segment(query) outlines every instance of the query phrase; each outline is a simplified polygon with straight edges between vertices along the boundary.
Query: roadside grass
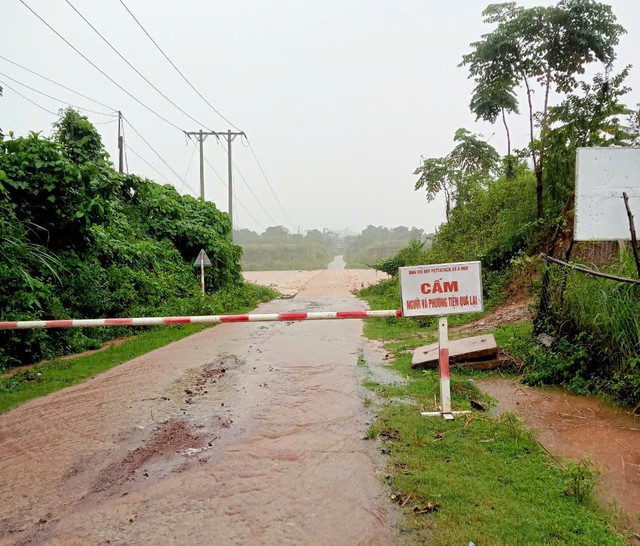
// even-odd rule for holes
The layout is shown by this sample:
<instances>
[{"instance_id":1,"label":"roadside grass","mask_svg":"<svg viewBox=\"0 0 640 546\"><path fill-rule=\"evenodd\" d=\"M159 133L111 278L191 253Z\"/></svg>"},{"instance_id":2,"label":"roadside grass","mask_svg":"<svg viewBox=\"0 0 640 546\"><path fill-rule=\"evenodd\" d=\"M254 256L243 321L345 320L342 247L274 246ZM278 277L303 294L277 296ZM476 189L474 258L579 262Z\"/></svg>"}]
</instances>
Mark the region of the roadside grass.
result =
<instances>
[{"instance_id":1,"label":"roadside grass","mask_svg":"<svg viewBox=\"0 0 640 546\"><path fill-rule=\"evenodd\" d=\"M0 413L3 413L31 399L49 394L66 387L79 383L115 366L202 330L205 325L186 325L184 326L167 326L144 332L126 341L120 345L113 345L107 349L89 355L65 359L56 359L8 377L0 378Z\"/></svg>"},{"instance_id":2,"label":"roadside grass","mask_svg":"<svg viewBox=\"0 0 640 546\"><path fill-rule=\"evenodd\" d=\"M478 410L452 421L420 416L420 410L434 410L434 396L439 396L439 383L437 370L417 371L411 369L411 355L406 351L436 339L434 328L428 330L384 324L383 320L365 322L365 334L375 333L377 339L390 340L385 346L393 358L391 367L407 380L406 384L380 384L369 377L362 384L376 393L378 416L366 432L366 438L378 438L384 444L383 451L389 454L387 481L402 512L402 524L411 544L466 545L472 542L478 545L562 544L567 545L624 545L625 541L613 531L614 517L597 506L588 495L577 495L583 489L575 486L576 472L559 466L536 441L532 433L514 413L505 413L498 419ZM489 377L492 373L452 367L451 390L454 409L470 410L472 398L491 404L491 400L475 386L474 378ZM518 355L526 351L531 338L531 321L499 327L494 333L499 344Z\"/></svg>"}]
</instances>

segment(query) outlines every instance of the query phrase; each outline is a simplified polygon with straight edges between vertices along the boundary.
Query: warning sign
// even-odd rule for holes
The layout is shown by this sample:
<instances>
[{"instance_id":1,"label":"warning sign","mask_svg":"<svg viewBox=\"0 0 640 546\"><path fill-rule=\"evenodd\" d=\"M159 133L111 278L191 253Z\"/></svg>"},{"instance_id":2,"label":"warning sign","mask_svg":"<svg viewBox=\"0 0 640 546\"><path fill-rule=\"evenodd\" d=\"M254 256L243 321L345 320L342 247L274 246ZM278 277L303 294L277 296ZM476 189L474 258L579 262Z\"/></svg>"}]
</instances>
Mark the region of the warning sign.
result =
<instances>
[{"instance_id":1,"label":"warning sign","mask_svg":"<svg viewBox=\"0 0 640 546\"><path fill-rule=\"evenodd\" d=\"M469 262L406 267L399 268L403 316L444 315L483 311L482 287L480 262Z\"/></svg>"}]
</instances>

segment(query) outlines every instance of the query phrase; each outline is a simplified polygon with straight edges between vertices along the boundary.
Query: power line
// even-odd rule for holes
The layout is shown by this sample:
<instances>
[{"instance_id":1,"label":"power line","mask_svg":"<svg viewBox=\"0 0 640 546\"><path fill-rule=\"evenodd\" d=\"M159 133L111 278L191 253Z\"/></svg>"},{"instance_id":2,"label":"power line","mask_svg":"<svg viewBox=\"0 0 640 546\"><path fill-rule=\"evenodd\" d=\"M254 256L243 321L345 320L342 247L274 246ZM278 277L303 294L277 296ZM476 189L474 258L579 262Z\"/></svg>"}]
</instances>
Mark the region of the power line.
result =
<instances>
[{"instance_id":1,"label":"power line","mask_svg":"<svg viewBox=\"0 0 640 546\"><path fill-rule=\"evenodd\" d=\"M90 64L105 77L131 98L150 112L163 121L179 131L184 132L182 129L154 110L145 103L137 98L121 85L112 78L65 38L46 21L25 2L25 0L18 0L44 24L70 47L86 61Z\"/></svg>"},{"instance_id":2,"label":"power line","mask_svg":"<svg viewBox=\"0 0 640 546\"><path fill-rule=\"evenodd\" d=\"M142 24L135 16L127 6L123 0L119 0L121 4L155 46L165 58L191 88L212 110L232 127L238 131L241 130L227 118L210 103L196 88L183 73L167 55L154 39L151 36Z\"/></svg>"},{"instance_id":3,"label":"power line","mask_svg":"<svg viewBox=\"0 0 640 546\"><path fill-rule=\"evenodd\" d=\"M128 158L126 145L125 128L125 124L123 123L121 124L122 136L122 140L124 151L125 161L126 171L129 175L129 171ZM118 112L119 120L122 116L122 112Z\"/></svg>"},{"instance_id":4,"label":"power line","mask_svg":"<svg viewBox=\"0 0 640 546\"><path fill-rule=\"evenodd\" d=\"M247 187L259 205L265 213L273 223L274 225L278 225L278 222L274 220L274 219L264 206L249 184L246 180L244 176L235 163L233 161L233 166L236 171Z\"/></svg>"},{"instance_id":5,"label":"power line","mask_svg":"<svg viewBox=\"0 0 640 546\"><path fill-rule=\"evenodd\" d=\"M136 134L149 148L161 161L172 173L173 175L185 185L193 192L196 193L194 189L176 172L162 156L159 152L156 151L153 147L142 135L129 120L129 119L124 116L122 116L124 120L128 123L131 128Z\"/></svg>"},{"instance_id":6,"label":"power line","mask_svg":"<svg viewBox=\"0 0 640 546\"><path fill-rule=\"evenodd\" d=\"M54 112L43 106L34 101L28 97L24 95L7 84L3 82L0 82L4 86L31 103L37 107L47 112L56 116L58 116L58 113Z\"/></svg>"},{"instance_id":7,"label":"power line","mask_svg":"<svg viewBox=\"0 0 640 546\"><path fill-rule=\"evenodd\" d=\"M111 49L133 70L149 85L166 100L186 116L196 123L202 126L206 126L206 125L194 118L173 101L146 77L117 49L112 45L82 13L72 4L70 0L65 0L66 2L80 17Z\"/></svg>"},{"instance_id":8,"label":"power line","mask_svg":"<svg viewBox=\"0 0 640 546\"><path fill-rule=\"evenodd\" d=\"M67 105L77 109L82 110L96 114L112 117L114 115L111 113L107 113L94 110L76 105L63 100L43 92L20 81L4 73L0 72L0 76L7 78L18 84L39 94L56 101Z\"/></svg>"},{"instance_id":9,"label":"power line","mask_svg":"<svg viewBox=\"0 0 640 546\"><path fill-rule=\"evenodd\" d=\"M119 0L121 4L149 39L182 78L203 101L218 115L238 131L241 130L217 110L191 82L169 57L154 39L139 20L128 7L123 0ZM277 196L268 178L264 169L261 164L253 147L247 139L252 154L265 180L279 207L285 216L291 227L295 229L295 225L289 217ZM206 127L203 123L201 125Z\"/></svg>"},{"instance_id":10,"label":"power line","mask_svg":"<svg viewBox=\"0 0 640 546\"><path fill-rule=\"evenodd\" d=\"M132 148L129 144L125 144L125 149L127 149L130 151L141 160L161 177L165 179L168 183L172 182L161 172L149 162L142 156Z\"/></svg>"},{"instance_id":11,"label":"power line","mask_svg":"<svg viewBox=\"0 0 640 546\"><path fill-rule=\"evenodd\" d=\"M88 100L106 108L111 111L117 111L117 109L111 107L105 104L79 92L56 81L41 74L18 63L7 58L0 54L0 58L20 68L33 74L58 86L66 90L76 94Z\"/></svg>"},{"instance_id":12,"label":"power line","mask_svg":"<svg viewBox=\"0 0 640 546\"><path fill-rule=\"evenodd\" d=\"M157 169L142 156L132 148L129 144L125 144L126 149L127 149L140 159L143 162L151 169L156 172L159 176L163 178L170 184L171 184L171 180L161 172Z\"/></svg>"},{"instance_id":13,"label":"power line","mask_svg":"<svg viewBox=\"0 0 640 546\"><path fill-rule=\"evenodd\" d=\"M240 177L248 188L258 204L273 223L274 225L278 225L278 222L274 220L274 219L264 206L249 184L246 180L244 176L235 163L236 162L232 162L234 168ZM226 150L224 143L222 143L223 148Z\"/></svg>"},{"instance_id":14,"label":"power line","mask_svg":"<svg viewBox=\"0 0 640 546\"><path fill-rule=\"evenodd\" d=\"M261 228L265 231L265 228L255 217L247 208L241 201L236 198L237 204L246 212L248 216L252 218L255 223ZM217 171L214 167L205 156L205 161L209 167L226 188L228 190L228 186L221 175ZM196 144L192 142L195 145Z\"/></svg>"},{"instance_id":15,"label":"power line","mask_svg":"<svg viewBox=\"0 0 640 546\"><path fill-rule=\"evenodd\" d=\"M184 177L186 179L190 170L195 153L196 149L194 149L189 160L188 164Z\"/></svg>"},{"instance_id":16,"label":"power line","mask_svg":"<svg viewBox=\"0 0 640 546\"><path fill-rule=\"evenodd\" d=\"M295 224L293 223L283 207L276 194L264 170L252 145L247 137L247 141L250 150L262 174L274 197L278 205L287 219L291 227L295 229Z\"/></svg>"}]
</instances>

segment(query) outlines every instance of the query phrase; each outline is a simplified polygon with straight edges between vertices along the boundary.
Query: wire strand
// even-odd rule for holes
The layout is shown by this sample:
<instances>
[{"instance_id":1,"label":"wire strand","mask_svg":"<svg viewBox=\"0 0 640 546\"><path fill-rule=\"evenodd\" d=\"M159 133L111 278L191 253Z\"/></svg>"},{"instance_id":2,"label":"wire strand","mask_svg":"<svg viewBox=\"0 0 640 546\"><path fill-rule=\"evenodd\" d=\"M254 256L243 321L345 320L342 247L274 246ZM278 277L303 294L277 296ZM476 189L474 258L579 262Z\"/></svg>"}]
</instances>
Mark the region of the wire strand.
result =
<instances>
[{"instance_id":1,"label":"wire strand","mask_svg":"<svg viewBox=\"0 0 640 546\"><path fill-rule=\"evenodd\" d=\"M130 145L126 144L125 146L125 150L127 149L130 151L141 160L161 177L169 183L171 183L171 181L161 172L148 161L140 154L133 149Z\"/></svg>"},{"instance_id":2,"label":"wire strand","mask_svg":"<svg viewBox=\"0 0 640 546\"><path fill-rule=\"evenodd\" d=\"M114 113L107 113L94 110L76 105L63 100L43 92L20 81L4 73L0 72L0 76L7 78L16 83L39 94L56 101L67 105L77 109L82 110L96 114L111 117L113 117Z\"/></svg>"},{"instance_id":3,"label":"wire strand","mask_svg":"<svg viewBox=\"0 0 640 546\"><path fill-rule=\"evenodd\" d=\"M168 56L153 38L142 24L131 11L124 2L123 0L119 0L121 4L150 40L165 58L183 79L191 88L212 110L232 127L240 132L240 129L227 118L208 101L198 90Z\"/></svg>"},{"instance_id":4,"label":"wire strand","mask_svg":"<svg viewBox=\"0 0 640 546\"><path fill-rule=\"evenodd\" d=\"M244 176L237 166L233 160L232 161L233 167L253 196L258 204L262 209L274 225L280 225L274 219L264 206L249 184L246 180ZM222 146L228 155L228 149L222 141Z\"/></svg>"},{"instance_id":5,"label":"wire strand","mask_svg":"<svg viewBox=\"0 0 640 546\"><path fill-rule=\"evenodd\" d=\"M193 117L178 105L164 93L145 76L116 48L112 45L110 41L101 34L97 29L73 4L70 0L65 0L66 2L77 14L112 50L139 76L150 86L166 100L183 114L193 121L197 124L206 127L202 122Z\"/></svg>"},{"instance_id":6,"label":"wire strand","mask_svg":"<svg viewBox=\"0 0 640 546\"><path fill-rule=\"evenodd\" d=\"M18 0L44 24L78 54L105 77L131 98L150 112L163 121L174 128L182 132L185 131L173 123L150 107L132 94L100 68L65 38L25 2L25 0Z\"/></svg>"},{"instance_id":7,"label":"wire strand","mask_svg":"<svg viewBox=\"0 0 640 546\"><path fill-rule=\"evenodd\" d=\"M194 189L180 176L162 156L142 135L135 127L130 121L130 120L123 115L122 118L128 123L131 128L136 134L149 148L161 161L172 173L176 178L184 183L192 192L196 193Z\"/></svg>"},{"instance_id":8,"label":"wire strand","mask_svg":"<svg viewBox=\"0 0 640 546\"><path fill-rule=\"evenodd\" d=\"M251 143L247 137L248 146L262 174L278 205L283 213L287 219L291 227L295 229L295 225L289 217L277 196L275 192L257 155Z\"/></svg>"},{"instance_id":9,"label":"wire strand","mask_svg":"<svg viewBox=\"0 0 640 546\"><path fill-rule=\"evenodd\" d=\"M4 87L8 88L9 89L24 99L28 101L39 108L53 115L58 116L59 114L50 110L47 108L39 104L21 93L7 84L3 82L0 81Z\"/></svg>"},{"instance_id":10,"label":"wire strand","mask_svg":"<svg viewBox=\"0 0 640 546\"><path fill-rule=\"evenodd\" d=\"M0 58L20 68L56 85L66 90L76 94L88 100L106 108L111 111L117 111L117 109L111 107L105 104L79 92L58 82L39 73L3 56L0 53Z\"/></svg>"},{"instance_id":11,"label":"wire strand","mask_svg":"<svg viewBox=\"0 0 640 546\"><path fill-rule=\"evenodd\" d=\"M246 212L248 216L252 218L255 223L262 229L265 230L264 226L262 225L241 201L236 198L237 204ZM221 176L215 168L205 156L204 159L205 162L214 173L227 190L228 192L228 185Z\"/></svg>"}]
</instances>

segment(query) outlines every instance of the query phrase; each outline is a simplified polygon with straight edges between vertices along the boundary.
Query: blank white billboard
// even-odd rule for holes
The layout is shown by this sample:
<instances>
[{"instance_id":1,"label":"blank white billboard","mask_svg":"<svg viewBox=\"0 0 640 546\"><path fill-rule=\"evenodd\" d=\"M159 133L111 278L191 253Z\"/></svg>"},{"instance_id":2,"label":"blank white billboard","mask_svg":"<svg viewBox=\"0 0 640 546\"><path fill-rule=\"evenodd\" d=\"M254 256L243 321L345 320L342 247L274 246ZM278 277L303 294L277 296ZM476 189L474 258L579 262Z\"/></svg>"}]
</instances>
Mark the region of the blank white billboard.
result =
<instances>
[{"instance_id":1,"label":"blank white billboard","mask_svg":"<svg viewBox=\"0 0 640 546\"><path fill-rule=\"evenodd\" d=\"M626 192L629 197L629 204L636 221L636 225L640 230L640 148L626 148L595 147L577 149L576 180L576 198L574 239L580 241L627 240L631 239L628 219L622 194Z\"/></svg>"}]
</instances>

